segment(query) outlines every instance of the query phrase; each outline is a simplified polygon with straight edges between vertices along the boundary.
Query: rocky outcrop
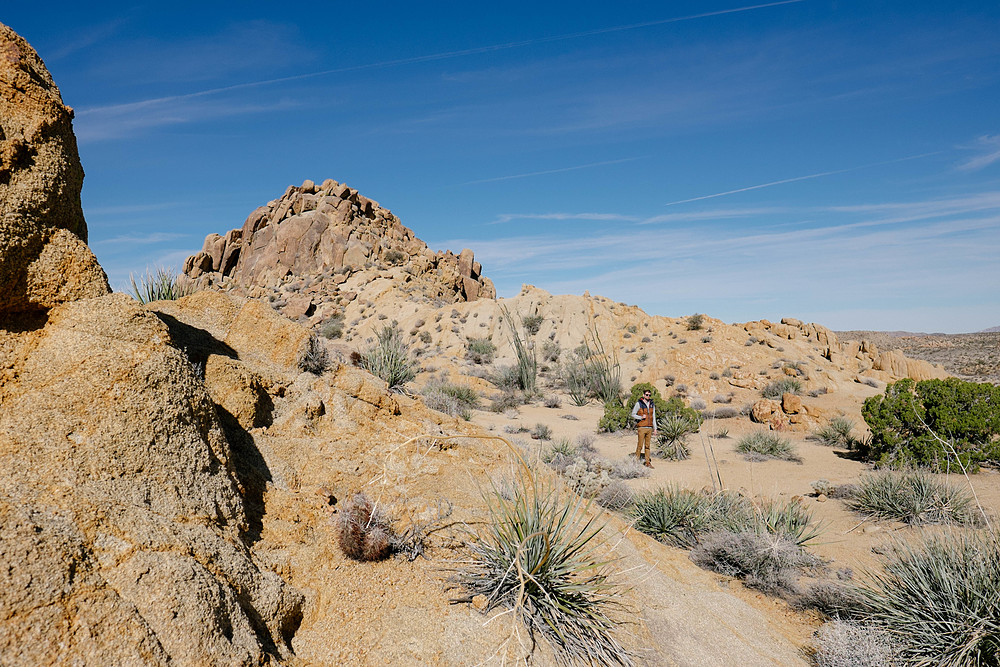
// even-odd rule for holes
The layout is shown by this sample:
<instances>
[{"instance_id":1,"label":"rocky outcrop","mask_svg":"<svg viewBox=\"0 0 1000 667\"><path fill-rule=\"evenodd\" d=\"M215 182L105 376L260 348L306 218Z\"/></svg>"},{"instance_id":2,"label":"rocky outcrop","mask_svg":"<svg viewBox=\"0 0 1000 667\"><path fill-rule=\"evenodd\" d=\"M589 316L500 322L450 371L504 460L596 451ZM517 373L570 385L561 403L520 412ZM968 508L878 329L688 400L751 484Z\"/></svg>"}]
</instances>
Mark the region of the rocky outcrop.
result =
<instances>
[{"instance_id":1,"label":"rocky outcrop","mask_svg":"<svg viewBox=\"0 0 1000 667\"><path fill-rule=\"evenodd\" d=\"M245 482L217 415L217 408L187 357L175 347L169 329L159 318L122 294L53 307L42 330L18 334L0 334L2 385L0 392L0 463L4 470L0 508L0 557L6 565L0 573L0 661L4 664L127 664L254 665L285 655L301 615L302 597L272 572L257 565L248 548L251 521L244 504ZM230 394L219 399L242 417L247 411L243 400ZM226 377L239 370L212 363L211 375Z\"/></svg>"},{"instance_id":2,"label":"rocky outcrop","mask_svg":"<svg viewBox=\"0 0 1000 667\"><path fill-rule=\"evenodd\" d=\"M24 39L0 23L0 313L44 310L64 302L107 294L110 290L105 273L86 244L87 232L80 197L84 175L72 129L73 110L63 104L59 91L38 55Z\"/></svg>"},{"instance_id":3,"label":"rocky outcrop","mask_svg":"<svg viewBox=\"0 0 1000 667\"><path fill-rule=\"evenodd\" d=\"M918 380L947 377L948 373L941 366L921 360L908 358L897 349L881 353L874 344L865 340L840 342L834 332L820 325L802 322L793 318L783 318L779 324L765 320L749 322L742 326L748 332L758 337L771 347L776 347L780 340L799 340L810 343L820 348L823 357L846 370L861 373L877 371L883 374L879 379L889 382L903 378Z\"/></svg>"},{"instance_id":4,"label":"rocky outcrop","mask_svg":"<svg viewBox=\"0 0 1000 667\"><path fill-rule=\"evenodd\" d=\"M456 255L449 251L433 252L388 210L349 187L329 179L318 186L311 181L288 188L283 196L252 212L241 228L207 236L200 252L187 258L183 268L184 276L198 285L226 289L258 298L266 295L273 302L278 299L277 288L297 280L302 288L278 306L292 320L312 316L322 304L344 305L357 295L352 286L371 282L387 271L406 293L449 303L495 297L495 289L468 248Z\"/></svg>"}]
</instances>

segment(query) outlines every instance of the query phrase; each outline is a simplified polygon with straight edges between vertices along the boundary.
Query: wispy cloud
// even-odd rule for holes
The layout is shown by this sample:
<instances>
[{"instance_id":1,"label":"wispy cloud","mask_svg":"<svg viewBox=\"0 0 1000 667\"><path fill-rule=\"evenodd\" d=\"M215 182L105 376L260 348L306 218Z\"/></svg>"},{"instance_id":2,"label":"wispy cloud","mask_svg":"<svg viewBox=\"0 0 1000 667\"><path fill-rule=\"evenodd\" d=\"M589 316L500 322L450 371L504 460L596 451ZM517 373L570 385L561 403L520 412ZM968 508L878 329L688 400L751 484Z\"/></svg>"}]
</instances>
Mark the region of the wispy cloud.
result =
<instances>
[{"instance_id":1,"label":"wispy cloud","mask_svg":"<svg viewBox=\"0 0 1000 667\"><path fill-rule=\"evenodd\" d=\"M74 37L63 42L57 49L46 53L46 60L50 63L54 63L105 41L117 33L128 20L124 18L117 18L96 26L82 27L74 32Z\"/></svg>"},{"instance_id":2,"label":"wispy cloud","mask_svg":"<svg viewBox=\"0 0 1000 667\"><path fill-rule=\"evenodd\" d=\"M141 245L158 244L171 241L191 238L190 234L156 232L148 234L128 234L99 240L92 243L92 245L99 246L110 246L126 244L136 244Z\"/></svg>"},{"instance_id":3,"label":"wispy cloud","mask_svg":"<svg viewBox=\"0 0 1000 667\"><path fill-rule=\"evenodd\" d=\"M458 185L468 185L479 184L503 181L560 173L630 162L639 159L638 157L633 157L621 159L596 162L574 166L503 176L476 180L464 182Z\"/></svg>"},{"instance_id":4,"label":"wispy cloud","mask_svg":"<svg viewBox=\"0 0 1000 667\"><path fill-rule=\"evenodd\" d=\"M146 105L142 108L106 107L87 114L78 115L75 127L78 142L83 143L131 137L147 129L244 115L286 111L302 106L302 101L290 99L279 99L265 104L203 100L197 101L167 101L154 105Z\"/></svg>"},{"instance_id":5,"label":"wispy cloud","mask_svg":"<svg viewBox=\"0 0 1000 667\"><path fill-rule=\"evenodd\" d=\"M707 221L741 218L763 215L769 215L789 212L791 209L784 207L758 207L750 208L712 209L708 210L665 214L648 217L641 220L640 224L652 224L673 223Z\"/></svg>"},{"instance_id":6,"label":"wispy cloud","mask_svg":"<svg viewBox=\"0 0 1000 667\"><path fill-rule=\"evenodd\" d=\"M835 170L821 172L774 181L702 196L668 202L664 206L671 206L716 198L756 190L796 182L851 172L869 168L918 159L940 154L941 150L911 156Z\"/></svg>"},{"instance_id":7,"label":"wispy cloud","mask_svg":"<svg viewBox=\"0 0 1000 667\"><path fill-rule=\"evenodd\" d=\"M781 0L777 2L750 5L728 9L577 32L450 51L321 70L282 77L276 77L205 89L190 93L152 98L128 103L80 108L77 113L78 118L97 113L132 113L148 108L225 93L285 83L302 81L339 74L430 62L484 54L506 50L613 33L622 32L725 15L759 10L802 2L805 0Z\"/></svg>"},{"instance_id":8,"label":"wispy cloud","mask_svg":"<svg viewBox=\"0 0 1000 667\"><path fill-rule=\"evenodd\" d=\"M540 214L533 213L505 214L498 215L496 219L486 224L502 224L518 220L540 220L573 221L583 220L588 221L636 221L640 218L613 213L592 213L588 212L578 213L565 213L557 212Z\"/></svg>"},{"instance_id":9,"label":"wispy cloud","mask_svg":"<svg viewBox=\"0 0 1000 667\"><path fill-rule=\"evenodd\" d=\"M142 213L165 210L181 206L181 204L174 202L159 202L161 203L138 204L106 206L90 207L85 207L85 214L88 216L104 216L127 215L133 215L137 213Z\"/></svg>"},{"instance_id":10,"label":"wispy cloud","mask_svg":"<svg viewBox=\"0 0 1000 667\"><path fill-rule=\"evenodd\" d=\"M806 207L745 216L751 209L721 209L703 214L731 215L740 223L713 225L710 230L700 225L640 227L645 218L631 214L633 226L610 225L589 234L569 237L552 230L498 239L463 239L446 242L441 247L472 247L502 295L514 295L520 282L530 282L556 293L580 293L585 290L634 303L636 286L643 285L645 307L666 315L705 311L734 321L790 315L841 328L851 328L849 316L829 319L829 314L844 311L884 312L884 316L870 321L883 328L915 328L915 313L928 301L953 302L954 298L983 305L975 311L978 323L941 322L923 327L949 331L990 326L991 317L1000 322L1000 306L994 302L995 258L1000 252L1000 193L988 192L973 196L845 207ZM798 219L806 215L820 220L777 227L774 217Z\"/></svg>"},{"instance_id":11,"label":"wispy cloud","mask_svg":"<svg viewBox=\"0 0 1000 667\"><path fill-rule=\"evenodd\" d=\"M959 169L965 171L976 171L982 169L1000 161L1000 135L987 135L979 138L971 148L980 154L961 162L958 166Z\"/></svg>"}]
</instances>

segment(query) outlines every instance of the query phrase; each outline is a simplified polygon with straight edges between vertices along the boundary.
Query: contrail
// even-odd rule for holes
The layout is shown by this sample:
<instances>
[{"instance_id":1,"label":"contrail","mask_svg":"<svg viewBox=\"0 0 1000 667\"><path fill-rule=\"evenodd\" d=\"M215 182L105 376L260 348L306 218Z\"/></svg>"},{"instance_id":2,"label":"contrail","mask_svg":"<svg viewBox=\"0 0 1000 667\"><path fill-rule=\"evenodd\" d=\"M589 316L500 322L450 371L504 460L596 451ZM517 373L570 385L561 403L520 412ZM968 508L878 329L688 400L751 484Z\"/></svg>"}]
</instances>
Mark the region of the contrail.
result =
<instances>
[{"instance_id":1,"label":"contrail","mask_svg":"<svg viewBox=\"0 0 1000 667\"><path fill-rule=\"evenodd\" d=\"M99 112L134 110L161 103L207 96L230 91L326 76L335 74L421 63L493 52L521 47L643 28L749 11L802 2L806 0L780 0L780 1L665 19L585 31L446 52L378 62L231 85L192 93L148 99L136 102L82 109L77 111L77 115Z\"/></svg>"},{"instance_id":2,"label":"contrail","mask_svg":"<svg viewBox=\"0 0 1000 667\"><path fill-rule=\"evenodd\" d=\"M497 177L477 180L462 183L459 185L469 185L496 182L542 175L566 172L582 169L628 162L639 159L638 157L598 162L581 165L548 170Z\"/></svg>"},{"instance_id":3,"label":"contrail","mask_svg":"<svg viewBox=\"0 0 1000 667\"><path fill-rule=\"evenodd\" d=\"M845 173L878 166L912 160L918 159L942 153L944 151L936 151L927 153L857 166L849 168L818 173L791 178L732 190L698 197L668 202L663 206L671 206L710 199L789 183Z\"/></svg>"}]
</instances>

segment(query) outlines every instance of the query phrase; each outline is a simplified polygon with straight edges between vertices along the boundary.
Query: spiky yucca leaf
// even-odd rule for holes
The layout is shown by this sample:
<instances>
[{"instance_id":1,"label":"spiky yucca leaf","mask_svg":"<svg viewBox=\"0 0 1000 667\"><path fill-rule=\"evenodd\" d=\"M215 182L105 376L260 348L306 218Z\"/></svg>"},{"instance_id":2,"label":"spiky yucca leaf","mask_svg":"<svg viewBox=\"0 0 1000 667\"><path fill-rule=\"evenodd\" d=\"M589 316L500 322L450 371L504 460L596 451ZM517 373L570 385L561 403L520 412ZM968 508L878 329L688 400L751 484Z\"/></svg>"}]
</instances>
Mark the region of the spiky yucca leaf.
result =
<instances>
[{"instance_id":1,"label":"spiky yucca leaf","mask_svg":"<svg viewBox=\"0 0 1000 667\"><path fill-rule=\"evenodd\" d=\"M457 582L467 593L468 599L481 594L487 598L487 609L511 608L533 637L544 636L552 646L558 659L565 663L633 665L632 657L616 638L617 622L613 615L621 609L622 590L610 577L609 562L601 560L596 552L600 528L587 515L587 503L575 495L567 496L525 474L514 488L510 499L495 496L487 499L491 518L469 546L473 557L457 574Z\"/></svg>"}]
</instances>

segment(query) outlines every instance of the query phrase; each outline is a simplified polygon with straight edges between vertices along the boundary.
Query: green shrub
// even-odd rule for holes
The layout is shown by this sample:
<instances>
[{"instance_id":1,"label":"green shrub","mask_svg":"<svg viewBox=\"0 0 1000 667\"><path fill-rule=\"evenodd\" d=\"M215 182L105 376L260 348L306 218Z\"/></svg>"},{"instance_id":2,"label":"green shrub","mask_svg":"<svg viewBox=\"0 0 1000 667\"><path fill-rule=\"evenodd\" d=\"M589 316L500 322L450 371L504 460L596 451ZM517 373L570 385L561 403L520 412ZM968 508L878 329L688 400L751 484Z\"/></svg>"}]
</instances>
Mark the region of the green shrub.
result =
<instances>
[{"instance_id":1,"label":"green shrub","mask_svg":"<svg viewBox=\"0 0 1000 667\"><path fill-rule=\"evenodd\" d=\"M328 339L341 338L343 334L344 322L344 313L337 313L331 316L320 325L319 330L320 335Z\"/></svg>"},{"instance_id":2,"label":"green shrub","mask_svg":"<svg viewBox=\"0 0 1000 667\"><path fill-rule=\"evenodd\" d=\"M546 639L563 663L631 665L634 661L616 637L622 590L612 581L608 562L596 559L599 528L586 514L587 502L578 496L563 497L553 487L543 488L536 479L522 479L514 487L509 501L497 496L488 499L489 519L470 545L471 559L457 575L457 582L467 593L461 600L468 602L480 594L487 600L486 613L498 608L511 610L527 629L533 641L540 637Z\"/></svg>"},{"instance_id":3,"label":"green shrub","mask_svg":"<svg viewBox=\"0 0 1000 667\"><path fill-rule=\"evenodd\" d=\"M762 396L766 398L779 399L786 393L801 394L802 390L802 385L800 381L789 377L778 380L767 385L762 391Z\"/></svg>"},{"instance_id":4,"label":"green shrub","mask_svg":"<svg viewBox=\"0 0 1000 667\"><path fill-rule=\"evenodd\" d=\"M684 426L684 436L699 431L701 423L701 417L697 411L686 406L681 398L675 396L665 401L657 389L650 383L642 382L632 386L627 402L624 406L619 402L606 402L604 414L598 423L598 429L607 433L636 427L630 420L631 409L645 390L652 391L652 398L657 414L657 428L661 433L661 438L673 433L675 426ZM674 438L666 444L672 444L678 439ZM681 421L676 421L673 417L678 417ZM670 424L665 423L665 420L671 420Z\"/></svg>"},{"instance_id":5,"label":"green shrub","mask_svg":"<svg viewBox=\"0 0 1000 667\"><path fill-rule=\"evenodd\" d=\"M537 334L544 320L544 316L537 315L527 315L522 317L521 320L524 330L529 335L533 335Z\"/></svg>"},{"instance_id":6,"label":"green shrub","mask_svg":"<svg viewBox=\"0 0 1000 667\"><path fill-rule=\"evenodd\" d=\"M610 402L605 404L604 413L598 423L598 430L602 432L616 432L628 428L630 411L619 402Z\"/></svg>"},{"instance_id":7,"label":"green shrub","mask_svg":"<svg viewBox=\"0 0 1000 667\"><path fill-rule=\"evenodd\" d=\"M698 330L702 329L704 321L704 315L700 314L695 314L686 318L686 326L687 330Z\"/></svg>"},{"instance_id":8,"label":"green shrub","mask_svg":"<svg viewBox=\"0 0 1000 667\"><path fill-rule=\"evenodd\" d=\"M178 277L174 270L166 267L158 267L151 270L147 269L146 275L140 275L137 282L136 277L130 274L131 296L141 303L146 304L154 301L167 300L175 300L191 294L194 290L193 285L182 287L178 285Z\"/></svg>"},{"instance_id":9,"label":"green shrub","mask_svg":"<svg viewBox=\"0 0 1000 667\"><path fill-rule=\"evenodd\" d=\"M489 364L493 362L494 356L497 348L489 338L469 338L467 341L467 351L466 356L476 364Z\"/></svg>"},{"instance_id":10,"label":"green shrub","mask_svg":"<svg viewBox=\"0 0 1000 667\"><path fill-rule=\"evenodd\" d=\"M857 448L865 458L890 467L924 466L947 472L961 465L974 472L982 462L1000 460L1000 443L996 440L1000 431L1000 387L987 383L966 382L955 378L917 382L907 379L888 385L883 395L869 397L864 403L862 414L871 431L871 438Z\"/></svg>"},{"instance_id":11,"label":"green shrub","mask_svg":"<svg viewBox=\"0 0 1000 667\"><path fill-rule=\"evenodd\" d=\"M862 476L859 484L853 488L846 501L849 508L855 511L872 517L914 524L936 524L943 523L976 524L980 518L968 493L945 482L938 482L925 472L911 471L900 473L890 473Z\"/></svg>"},{"instance_id":12,"label":"green shrub","mask_svg":"<svg viewBox=\"0 0 1000 667\"><path fill-rule=\"evenodd\" d=\"M933 536L916 545L897 543L884 555L884 571L870 576L870 581L861 586L862 604L859 613L860 620L888 632L899 643L899 655L903 664L971 666L978 665L997 665L1000 660L1000 537L995 533L984 536L960 532L946 535Z\"/></svg>"},{"instance_id":13,"label":"green shrub","mask_svg":"<svg viewBox=\"0 0 1000 667\"><path fill-rule=\"evenodd\" d=\"M749 460L755 460L776 459L794 461L800 460L789 440L781 437L774 433L767 431L758 431L742 437L736 445L736 451L742 453Z\"/></svg>"},{"instance_id":14,"label":"green shrub","mask_svg":"<svg viewBox=\"0 0 1000 667\"><path fill-rule=\"evenodd\" d=\"M361 354L359 362L361 367L387 382L390 389L397 390L416 376L418 364L409 357L409 349L398 326L394 324L384 326L377 334L377 343L367 351Z\"/></svg>"}]
</instances>

